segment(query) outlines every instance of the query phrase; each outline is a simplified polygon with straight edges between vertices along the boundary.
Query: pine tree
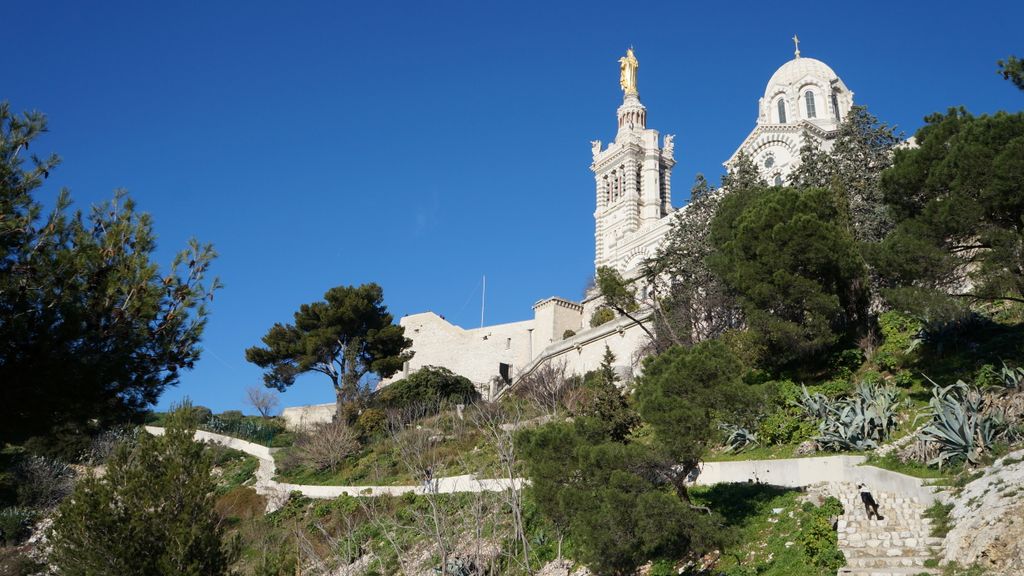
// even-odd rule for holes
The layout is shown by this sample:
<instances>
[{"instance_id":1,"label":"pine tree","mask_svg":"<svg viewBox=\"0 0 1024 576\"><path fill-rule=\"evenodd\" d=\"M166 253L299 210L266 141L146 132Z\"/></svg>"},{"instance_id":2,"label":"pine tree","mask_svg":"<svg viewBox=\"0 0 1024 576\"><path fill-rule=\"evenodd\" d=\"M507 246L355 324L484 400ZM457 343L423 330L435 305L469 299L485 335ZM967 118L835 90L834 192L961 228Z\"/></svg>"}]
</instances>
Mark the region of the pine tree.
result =
<instances>
[{"instance_id":1,"label":"pine tree","mask_svg":"<svg viewBox=\"0 0 1024 576\"><path fill-rule=\"evenodd\" d=\"M706 260L712 249L709 237L712 221L726 192L710 187L703 175L698 174L692 189L690 203L673 216L669 231L653 256L643 262L642 275L650 290L655 316L656 350L666 350L672 345L690 345L716 336L731 328L737 327L741 321L738 306L718 276L711 272Z\"/></svg>"},{"instance_id":2,"label":"pine tree","mask_svg":"<svg viewBox=\"0 0 1024 576\"><path fill-rule=\"evenodd\" d=\"M620 379L615 370L614 363L616 358L607 345L599 370L589 374L585 381L588 396L580 412L589 438L596 439L610 440L622 443L639 423L639 418L618 385Z\"/></svg>"},{"instance_id":3,"label":"pine tree","mask_svg":"<svg viewBox=\"0 0 1024 576\"><path fill-rule=\"evenodd\" d=\"M283 391L293 385L297 375L314 371L328 376L333 386L336 399L336 416L355 416L357 409L365 403L367 391L360 387L363 377L370 373L386 378L397 372L412 355L407 349L413 344L404 334L404 328L395 324L383 301L383 289L375 283L358 286L339 286L326 291L324 300L302 305L294 314L295 324L274 324L262 339L265 347L255 346L246 350L246 359L264 369L264 385Z\"/></svg>"},{"instance_id":4,"label":"pine tree","mask_svg":"<svg viewBox=\"0 0 1024 576\"><path fill-rule=\"evenodd\" d=\"M202 444L192 441L195 429L187 406L172 413L163 436L155 437L142 432L135 442L120 445L109 460L103 476L91 475L80 481L73 493L59 508L50 532L51 550L49 562L58 576L92 576L100 574L123 576L214 576L226 574L237 555L235 543L225 541L223 524L214 509L215 482L211 476L212 461Z\"/></svg>"},{"instance_id":5,"label":"pine tree","mask_svg":"<svg viewBox=\"0 0 1024 576\"><path fill-rule=\"evenodd\" d=\"M1009 56L1005 61L1000 59L997 63L999 69L998 73L1002 75L1004 79L1011 81L1020 90L1024 91L1024 61L1014 56Z\"/></svg>"},{"instance_id":6,"label":"pine tree","mask_svg":"<svg viewBox=\"0 0 1024 576\"><path fill-rule=\"evenodd\" d=\"M734 166L722 178L721 187L729 193L740 192L749 189L763 187L767 185L750 156L742 150L738 155Z\"/></svg>"},{"instance_id":7,"label":"pine tree","mask_svg":"<svg viewBox=\"0 0 1024 576\"><path fill-rule=\"evenodd\" d=\"M16 116L5 102L0 105L0 344L0 387L5 401L0 405L0 441L19 442L31 437L77 436L128 419L137 418L156 401L165 388L177 384L180 370L192 368L202 351L199 345L208 312L206 307L220 283L204 279L215 256L212 246L193 241L176 257L170 269L162 274L151 258L157 246L150 215L138 212L124 192L85 213L71 210L70 194L62 189L53 207L46 211L34 195L60 162L55 155L45 159L29 155L30 167L23 166L31 143L46 130L46 117L37 113Z\"/></svg>"}]
</instances>

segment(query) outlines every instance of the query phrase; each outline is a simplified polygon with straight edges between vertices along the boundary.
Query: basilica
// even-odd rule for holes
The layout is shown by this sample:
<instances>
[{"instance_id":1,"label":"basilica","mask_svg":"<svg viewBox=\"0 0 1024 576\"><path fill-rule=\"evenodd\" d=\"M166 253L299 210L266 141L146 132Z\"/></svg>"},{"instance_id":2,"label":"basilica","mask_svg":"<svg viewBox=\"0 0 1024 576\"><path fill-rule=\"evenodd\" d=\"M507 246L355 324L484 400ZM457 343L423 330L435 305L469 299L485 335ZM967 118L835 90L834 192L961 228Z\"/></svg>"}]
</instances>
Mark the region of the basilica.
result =
<instances>
[{"instance_id":1,"label":"basilica","mask_svg":"<svg viewBox=\"0 0 1024 576\"><path fill-rule=\"evenodd\" d=\"M599 367L607 345L616 356L616 370L628 380L635 371L648 337L638 322L622 316L592 327L590 319L603 302L595 293L578 302L554 296L534 303L532 319L466 330L429 311L403 317L400 322L413 344L414 356L397 375L381 383L382 387L425 366L441 366L472 380L486 398L495 398L508 386L549 361L565 366L567 373L581 374ZM591 141L592 161L590 167L595 179L595 269L604 266L615 268L626 278L636 275L640 263L655 252L681 208L673 208L671 201L671 173L675 164L673 136L647 127L647 110L641 101L637 82L639 63L631 48L619 61L623 100L617 111L617 125L614 139L605 146L600 140ZM766 182L781 186L800 163L800 149L811 139L821 150L830 151L841 122L853 106L853 94L830 67L819 60L801 56L798 37L794 36L794 57L774 71L758 103L758 117L752 131L724 163L727 170L733 168L741 153L753 160ZM650 316L642 311L635 316L640 323Z\"/></svg>"},{"instance_id":2,"label":"basilica","mask_svg":"<svg viewBox=\"0 0 1024 576\"><path fill-rule=\"evenodd\" d=\"M617 356L617 370L628 378L638 365L639 356L648 336L632 319L620 317L593 327L589 321L601 302L596 294L578 302L554 296L534 303L532 319L465 330L430 311L406 316L399 321L412 341L415 354L400 373L381 384L385 385L424 366L443 366L474 381L486 397L497 395L503 384L509 384L547 362L563 363L569 373L581 373L598 368L606 346ZM591 142L592 160L590 167L595 179L595 269L602 266L615 268L627 278L636 274L639 264L656 251L678 211L671 203L671 172L675 164L673 136L647 127L647 110L641 101L637 82L639 63L631 48L620 60L620 86L624 99L618 108L615 138L606 145L597 140ZM757 165L766 181L780 186L800 163L800 149L811 139L821 150L830 151L839 126L853 105L853 93L825 62L800 55L798 38L794 36L794 57L774 72L760 97L756 125L723 165L730 170L742 152Z\"/></svg>"}]
</instances>

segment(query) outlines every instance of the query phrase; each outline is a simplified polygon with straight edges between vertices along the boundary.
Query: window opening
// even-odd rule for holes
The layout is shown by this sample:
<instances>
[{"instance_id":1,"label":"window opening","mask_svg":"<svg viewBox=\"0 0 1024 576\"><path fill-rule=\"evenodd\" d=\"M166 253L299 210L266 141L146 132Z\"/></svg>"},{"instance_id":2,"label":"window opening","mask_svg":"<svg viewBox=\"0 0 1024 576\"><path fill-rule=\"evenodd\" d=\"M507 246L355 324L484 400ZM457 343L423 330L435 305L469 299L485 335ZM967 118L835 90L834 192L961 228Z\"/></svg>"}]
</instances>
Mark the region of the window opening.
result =
<instances>
[{"instance_id":1,"label":"window opening","mask_svg":"<svg viewBox=\"0 0 1024 576\"><path fill-rule=\"evenodd\" d=\"M814 95L812 91L807 91L805 95L807 114L807 118L816 118L816 111L815 106Z\"/></svg>"}]
</instances>

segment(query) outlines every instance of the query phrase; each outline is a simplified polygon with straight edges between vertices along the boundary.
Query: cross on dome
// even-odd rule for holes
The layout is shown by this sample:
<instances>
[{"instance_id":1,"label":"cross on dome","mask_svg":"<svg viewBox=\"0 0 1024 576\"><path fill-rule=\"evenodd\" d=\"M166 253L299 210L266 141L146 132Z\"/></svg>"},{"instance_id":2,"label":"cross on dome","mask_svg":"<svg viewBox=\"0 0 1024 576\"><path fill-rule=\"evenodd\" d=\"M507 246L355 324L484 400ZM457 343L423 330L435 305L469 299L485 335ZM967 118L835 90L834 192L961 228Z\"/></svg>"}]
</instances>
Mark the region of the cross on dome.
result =
<instances>
[{"instance_id":1,"label":"cross on dome","mask_svg":"<svg viewBox=\"0 0 1024 576\"><path fill-rule=\"evenodd\" d=\"M799 39L798 37L795 33L792 39L794 41L795 51L795 58L800 58L801 56L799 48Z\"/></svg>"}]
</instances>

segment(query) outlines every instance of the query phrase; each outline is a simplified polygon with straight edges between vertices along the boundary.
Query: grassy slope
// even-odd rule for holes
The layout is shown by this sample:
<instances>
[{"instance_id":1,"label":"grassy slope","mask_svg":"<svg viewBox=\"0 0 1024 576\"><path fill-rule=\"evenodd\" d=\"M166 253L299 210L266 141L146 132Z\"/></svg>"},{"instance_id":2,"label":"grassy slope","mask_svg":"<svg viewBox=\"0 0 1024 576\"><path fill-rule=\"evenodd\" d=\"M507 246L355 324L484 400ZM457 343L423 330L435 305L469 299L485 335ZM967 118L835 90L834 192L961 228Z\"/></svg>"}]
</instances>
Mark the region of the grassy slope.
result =
<instances>
[{"instance_id":1,"label":"grassy slope","mask_svg":"<svg viewBox=\"0 0 1024 576\"><path fill-rule=\"evenodd\" d=\"M736 530L736 545L726 550L714 569L728 576L832 576L837 570L833 567L815 565L805 548L801 534L815 520L815 513L801 504L801 492L761 485L732 484L692 490L696 501L708 506L725 517L728 524Z\"/></svg>"}]
</instances>

